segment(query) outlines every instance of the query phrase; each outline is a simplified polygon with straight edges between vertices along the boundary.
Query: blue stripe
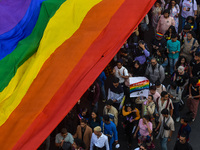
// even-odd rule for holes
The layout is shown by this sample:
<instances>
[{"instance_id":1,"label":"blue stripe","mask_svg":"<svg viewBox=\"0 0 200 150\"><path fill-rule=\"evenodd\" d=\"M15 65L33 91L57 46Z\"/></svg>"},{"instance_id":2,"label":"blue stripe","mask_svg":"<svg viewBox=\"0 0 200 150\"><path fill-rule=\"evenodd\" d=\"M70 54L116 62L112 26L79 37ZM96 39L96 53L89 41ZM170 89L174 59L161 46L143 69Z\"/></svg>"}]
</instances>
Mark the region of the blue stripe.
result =
<instances>
[{"instance_id":1,"label":"blue stripe","mask_svg":"<svg viewBox=\"0 0 200 150\"><path fill-rule=\"evenodd\" d=\"M0 35L0 60L2 59L13 51L16 47L19 41L20 41L30 35L37 21L40 11L41 5L44 0L32 0L30 5L25 15L21 21L11 30L5 33Z\"/></svg>"}]
</instances>

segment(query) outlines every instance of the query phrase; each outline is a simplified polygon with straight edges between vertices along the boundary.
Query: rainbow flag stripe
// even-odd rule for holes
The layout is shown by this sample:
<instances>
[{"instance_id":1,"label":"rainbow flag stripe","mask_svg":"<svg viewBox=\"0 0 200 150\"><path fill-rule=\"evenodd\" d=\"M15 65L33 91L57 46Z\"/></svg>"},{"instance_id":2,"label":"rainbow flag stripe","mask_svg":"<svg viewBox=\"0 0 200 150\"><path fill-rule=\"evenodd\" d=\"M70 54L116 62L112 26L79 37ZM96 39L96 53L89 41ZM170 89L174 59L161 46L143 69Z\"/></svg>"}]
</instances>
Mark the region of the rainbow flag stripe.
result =
<instances>
[{"instance_id":1,"label":"rainbow flag stripe","mask_svg":"<svg viewBox=\"0 0 200 150\"><path fill-rule=\"evenodd\" d=\"M20 150L37 149L44 140L67 114L114 56L126 40L131 34L153 5L156 0L71 0L22 0L14 1L10 6L10 1L0 0L0 43L4 45L0 51L4 53L0 57L0 140L1 150L20 149Z\"/></svg>"},{"instance_id":2,"label":"rainbow flag stripe","mask_svg":"<svg viewBox=\"0 0 200 150\"><path fill-rule=\"evenodd\" d=\"M163 34L158 32L157 31L156 36L163 37Z\"/></svg>"},{"instance_id":3,"label":"rainbow flag stripe","mask_svg":"<svg viewBox=\"0 0 200 150\"><path fill-rule=\"evenodd\" d=\"M130 93L137 91L139 91L145 89L149 89L149 80L143 80L145 81L138 82L130 85Z\"/></svg>"},{"instance_id":4,"label":"rainbow flag stripe","mask_svg":"<svg viewBox=\"0 0 200 150\"><path fill-rule=\"evenodd\" d=\"M198 86L200 86L200 80L199 78L197 85Z\"/></svg>"}]
</instances>

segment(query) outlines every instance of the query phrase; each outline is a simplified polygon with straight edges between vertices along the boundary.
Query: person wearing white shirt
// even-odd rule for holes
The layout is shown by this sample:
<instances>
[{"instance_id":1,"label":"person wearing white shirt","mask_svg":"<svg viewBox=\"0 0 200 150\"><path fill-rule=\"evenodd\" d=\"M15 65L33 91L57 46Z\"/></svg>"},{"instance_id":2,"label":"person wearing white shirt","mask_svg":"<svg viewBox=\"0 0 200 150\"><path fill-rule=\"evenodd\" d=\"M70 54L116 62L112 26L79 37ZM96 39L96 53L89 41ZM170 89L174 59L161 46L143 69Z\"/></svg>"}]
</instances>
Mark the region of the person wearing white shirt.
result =
<instances>
[{"instance_id":1,"label":"person wearing white shirt","mask_svg":"<svg viewBox=\"0 0 200 150\"><path fill-rule=\"evenodd\" d=\"M129 77L128 71L123 65L122 60L120 60L117 62L117 66L114 67L113 72L115 76L115 77L119 78L119 82L122 86L124 83L126 78L127 80Z\"/></svg>"},{"instance_id":2,"label":"person wearing white shirt","mask_svg":"<svg viewBox=\"0 0 200 150\"><path fill-rule=\"evenodd\" d=\"M101 128L102 127L98 126L94 128L94 133L92 135L90 146L90 150L109 150L108 137L101 132Z\"/></svg>"}]
</instances>

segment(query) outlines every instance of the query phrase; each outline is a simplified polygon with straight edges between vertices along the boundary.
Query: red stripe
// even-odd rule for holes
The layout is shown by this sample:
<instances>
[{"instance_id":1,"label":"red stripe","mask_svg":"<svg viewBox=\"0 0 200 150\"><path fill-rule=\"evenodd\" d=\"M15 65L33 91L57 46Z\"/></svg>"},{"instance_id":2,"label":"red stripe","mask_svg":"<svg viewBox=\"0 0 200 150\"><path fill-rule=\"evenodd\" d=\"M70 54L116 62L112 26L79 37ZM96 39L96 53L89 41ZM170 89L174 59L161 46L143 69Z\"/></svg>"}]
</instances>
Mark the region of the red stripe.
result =
<instances>
[{"instance_id":1,"label":"red stripe","mask_svg":"<svg viewBox=\"0 0 200 150\"><path fill-rule=\"evenodd\" d=\"M38 143L41 143L42 140L49 135L52 131L71 109L86 90L110 61L133 31L142 19L150 9L153 4L154 4L155 0L143 0L145 1L137 0L126 0L111 20L109 24L95 41L84 55L82 59L69 76L50 102L43 111L34 121L17 143L15 147L16 148L21 144L19 143L24 143L24 145L21 145L22 149L29 149L29 147L37 147ZM27 144L23 142L27 140Z\"/></svg>"}]
</instances>

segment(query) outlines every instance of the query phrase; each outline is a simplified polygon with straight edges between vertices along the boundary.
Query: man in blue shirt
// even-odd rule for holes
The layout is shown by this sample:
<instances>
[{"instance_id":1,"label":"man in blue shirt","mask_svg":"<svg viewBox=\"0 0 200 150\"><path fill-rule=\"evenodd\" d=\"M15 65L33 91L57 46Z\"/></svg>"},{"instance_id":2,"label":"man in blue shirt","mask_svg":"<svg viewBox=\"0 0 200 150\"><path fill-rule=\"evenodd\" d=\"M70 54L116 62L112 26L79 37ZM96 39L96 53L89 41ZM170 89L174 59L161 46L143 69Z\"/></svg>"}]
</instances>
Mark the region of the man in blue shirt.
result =
<instances>
[{"instance_id":1,"label":"man in blue shirt","mask_svg":"<svg viewBox=\"0 0 200 150\"><path fill-rule=\"evenodd\" d=\"M110 120L108 115L104 115L103 117L103 121L101 121L101 125L102 131L105 135L107 135L109 140L109 144L110 150L112 150L112 146L115 141L116 145L118 142L118 133L116 127L116 125L111 121Z\"/></svg>"},{"instance_id":2,"label":"man in blue shirt","mask_svg":"<svg viewBox=\"0 0 200 150\"><path fill-rule=\"evenodd\" d=\"M174 71L174 67L177 61L178 61L180 50L180 41L177 40L177 35L173 34L171 37L171 40L168 40L167 43L167 51L169 59L170 69L170 74L172 75Z\"/></svg>"}]
</instances>

